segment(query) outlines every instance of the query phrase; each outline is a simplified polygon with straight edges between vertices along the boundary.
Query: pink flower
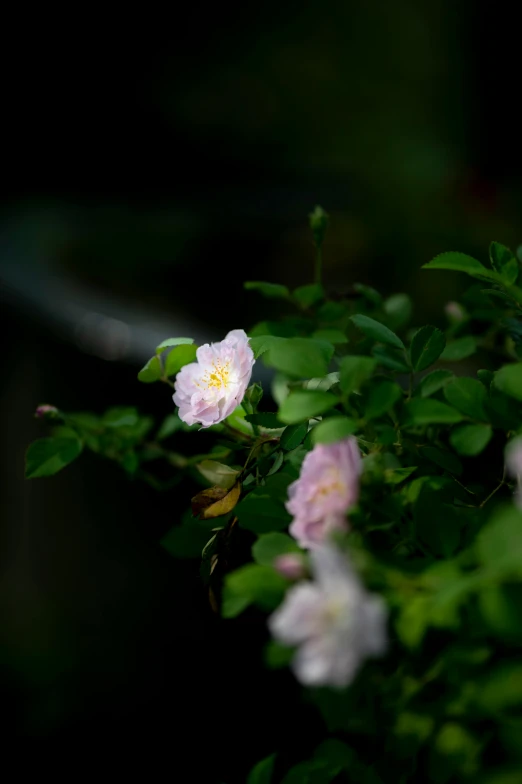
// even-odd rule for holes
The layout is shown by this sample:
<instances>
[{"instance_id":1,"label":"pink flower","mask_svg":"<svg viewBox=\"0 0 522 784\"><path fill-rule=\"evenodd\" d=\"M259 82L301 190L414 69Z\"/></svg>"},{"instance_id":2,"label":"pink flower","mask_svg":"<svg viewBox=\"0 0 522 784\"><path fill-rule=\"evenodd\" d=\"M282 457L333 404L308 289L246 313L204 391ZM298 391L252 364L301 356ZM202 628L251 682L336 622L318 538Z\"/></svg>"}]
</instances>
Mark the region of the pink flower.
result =
<instances>
[{"instance_id":1,"label":"pink flower","mask_svg":"<svg viewBox=\"0 0 522 784\"><path fill-rule=\"evenodd\" d=\"M306 567L302 556L297 553L286 553L276 557L274 560L274 568L284 577L290 580L295 580L302 579L306 574Z\"/></svg>"},{"instance_id":2,"label":"pink flower","mask_svg":"<svg viewBox=\"0 0 522 784\"><path fill-rule=\"evenodd\" d=\"M253 352L248 343L249 339L243 330L231 330L222 342L203 345L196 350L197 362L185 365L176 376L175 385L174 402L179 408L179 418L189 425L199 423L205 428L223 421L241 403L250 380L254 361Z\"/></svg>"},{"instance_id":3,"label":"pink flower","mask_svg":"<svg viewBox=\"0 0 522 784\"><path fill-rule=\"evenodd\" d=\"M367 656L382 655L386 649L386 608L380 596L368 593L342 553L331 545L324 545L314 549L311 554L315 582L304 582L289 589L282 605L268 620L269 628L275 639L284 645L298 646L292 665L295 675L302 684L309 686L325 686L344 687L352 681L360 665Z\"/></svg>"},{"instance_id":4,"label":"pink flower","mask_svg":"<svg viewBox=\"0 0 522 784\"><path fill-rule=\"evenodd\" d=\"M40 404L37 408L34 415L38 418L42 418L46 416L52 417L53 415L58 413L58 409L54 406L49 404Z\"/></svg>"},{"instance_id":5,"label":"pink flower","mask_svg":"<svg viewBox=\"0 0 522 784\"><path fill-rule=\"evenodd\" d=\"M505 462L507 473L517 480L517 489L514 495L515 502L518 507L522 509L522 436L518 436L508 443L505 450Z\"/></svg>"},{"instance_id":6,"label":"pink flower","mask_svg":"<svg viewBox=\"0 0 522 784\"><path fill-rule=\"evenodd\" d=\"M346 511L358 500L359 486L359 479L362 469L361 456L355 437L350 437L332 444L320 444L307 454L303 462L299 479L290 485L288 491L289 499L285 507L294 518L289 530L301 547L312 547L323 542L331 532L347 530Z\"/></svg>"}]
</instances>

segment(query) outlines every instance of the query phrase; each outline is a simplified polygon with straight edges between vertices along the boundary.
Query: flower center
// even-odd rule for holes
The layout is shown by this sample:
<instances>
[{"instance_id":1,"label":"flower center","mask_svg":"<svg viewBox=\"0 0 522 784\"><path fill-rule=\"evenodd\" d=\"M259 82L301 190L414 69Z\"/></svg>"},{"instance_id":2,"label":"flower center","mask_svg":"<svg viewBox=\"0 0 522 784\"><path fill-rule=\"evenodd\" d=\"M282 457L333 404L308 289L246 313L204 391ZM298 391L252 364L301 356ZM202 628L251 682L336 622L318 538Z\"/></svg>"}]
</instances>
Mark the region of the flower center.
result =
<instances>
[{"instance_id":1,"label":"flower center","mask_svg":"<svg viewBox=\"0 0 522 784\"><path fill-rule=\"evenodd\" d=\"M227 387L230 373L230 363L228 362L224 364L219 359L212 362L212 369L205 373L202 380L207 386L207 388L214 388L218 389L222 387Z\"/></svg>"},{"instance_id":2,"label":"flower center","mask_svg":"<svg viewBox=\"0 0 522 784\"><path fill-rule=\"evenodd\" d=\"M336 469L329 471L323 478L321 485L317 489L312 500L323 499L327 496L333 493L344 494L346 486L341 477L340 472Z\"/></svg>"}]
</instances>

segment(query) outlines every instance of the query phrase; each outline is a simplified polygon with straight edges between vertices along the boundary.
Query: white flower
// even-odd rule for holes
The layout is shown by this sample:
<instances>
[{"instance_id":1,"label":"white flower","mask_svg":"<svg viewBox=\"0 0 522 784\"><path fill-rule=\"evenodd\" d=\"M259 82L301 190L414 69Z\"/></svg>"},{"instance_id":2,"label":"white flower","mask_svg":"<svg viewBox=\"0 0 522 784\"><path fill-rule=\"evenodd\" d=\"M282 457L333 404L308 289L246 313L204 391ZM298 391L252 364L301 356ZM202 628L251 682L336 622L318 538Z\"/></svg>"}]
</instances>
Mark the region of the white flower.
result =
<instances>
[{"instance_id":1,"label":"white flower","mask_svg":"<svg viewBox=\"0 0 522 784\"><path fill-rule=\"evenodd\" d=\"M345 557L338 549L329 544L314 548L311 552L312 566L315 582L304 582L291 588L287 593L283 604L269 619L269 627L274 638L285 645L298 647L292 666L297 679L306 686L325 686L344 687L352 681L360 665L366 657L381 655L386 651L386 608L381 597L367 592Z\"/></svg>"},{"instance_id":2,"label":"white flower","mask_svg":"<svg viewBox=\"0 0 522 784\"><path fill-rule=\"evenodd\" d=\"M199 423L205 428L220 422L229 416L242 401L252 374L252 368L255 361L253 352L249 345L249 339L243 330L231 330L222 342L200 346L196 354L197 362L185 365L176 376L175 383L174 403L179 407L179 418L189 425Z\"/></svg>"}]
</instances>

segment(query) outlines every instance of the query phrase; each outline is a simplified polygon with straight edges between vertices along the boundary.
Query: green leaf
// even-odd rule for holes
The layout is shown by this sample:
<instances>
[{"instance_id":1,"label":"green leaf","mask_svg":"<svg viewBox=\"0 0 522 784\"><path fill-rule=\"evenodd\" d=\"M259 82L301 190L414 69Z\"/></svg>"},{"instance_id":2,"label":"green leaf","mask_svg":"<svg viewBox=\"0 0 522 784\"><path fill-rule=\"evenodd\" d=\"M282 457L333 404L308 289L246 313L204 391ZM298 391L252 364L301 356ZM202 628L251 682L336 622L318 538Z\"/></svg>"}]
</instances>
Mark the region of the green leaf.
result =
<instances>
[{"instance_id":1,"label":"green leaf","mask_svg":"<svg viewBox=\"0 0 522 784\"><path fill-rule=\"evenodd\" d=\"M168 348L180 345L187 344L193 344L194 342L192 338L177 337L179 338L169 338L163 341L156 348L156 354L159 355Z\"/></svg>"},{"instance_id":2,"label":"green leaf","mask_svg":"<svg viewBox=\"0 0 522 784\"><path fill-rule=\"evenodd\" d=\"M278 418L276 413L268 412L258 412L260 413L246 415L245 418L246 421L267 429L280 429L282 425Z\"/></svg>"},{"instance_id":3,"label":"green leaf","mask_svg":"<svg viewBox=\"0 0 522 784\"><path fill-rule=\"evenodd\" d=\"M417 470L417 466L413 466L409 467L400 468L392 469L386 469L384 473L385 482L388 484L399 484L407 479L411 474Z\"/></svg>"},{"instance_id":4,"label":"green leaf","mask_svg":"<svg viewBox=\"0 0 522 784\"><path fill-rule=\"evenodd\" d=\"M431 446L427 446L420 449L422 455L450 473L458 475L462 473L462 465L459 459L455 455L448 451Z\"/></svg>"},{"instance_id":5,"label":"green leaf","mask_svg":"<svg viewBox=\"0 0 522 784\"><path fill-rule=\"evenodd\" d=\"M495 375L492 371L485 369L479 369L477 372L477 377L488 391Z\"/></svg>"},{"instance_id":6,"label":"green leaf","mask_svg":"<svg viewBox=\"0 0 522 784\"><path fill-rule=\"evenodd\" d=\"M376 366L376 361L372 358L360 356L346 356L340 361L339 381L342 392L346 395L355 391L359 391L360 387L372 376Z\"/></svg>"},{"instance_id":7,"label":"green leaf","mask_svg":"<svg viewBox=\"0 0 522 784\"><path fill-rule=\"evenodd\" d=\"M125 453L122 460L122 467L131 475L135 473L139 466L139 457L134 451L130 451Z\"/></svg>"},{"instance_id":8,"label":"green leaf","mask_svg":"<svg viewBox=\"0 0 522 784\"><path fill-rule=\"evenodd\" d=\"M396 627L397 633L402 643L407 647L413 649L417 648L423 638L429 623L429 616L430 598L426 596L420 595L411 597L403 605L399 616L396 622Z\"/></svg>"},{"instance_id":9,"label":"green leaf","mask_svg":"<svg viewBox=\"0 0 522 784\"><path fill-rule=\"evenodd\" d=\"M487 393L482 383L476 379L465 377L459 377L447 384L444 388L444 395L449 404L470 418L485 421L487 418L485 411L485 406L487 402Z\"/></svg>"},{"instance_id":10,"label":"green leaf","mask_svg":"<svg viewBox=\"0 0 522 784\"><path fill-rule=\"evenodd\" d=\"M501 281L501 276L495 271L490 270L483 266L479 261L472 257L462 253L456 252L447 252L439 255L429 262L423 265L423 269L441 269L465 272L472 277L482 280L486 280Z\"/></svg>"},{"instance_id":11,"label":"green leaf","mask_svg":"<svg viewBox=\"0 0 522 784\"><path fill-rule=\"evenodd\" d=\"M293 450L300 445L306 436L308 431L308 423L306 422L287 426L280 437L280 444L281 448L287 451Z\"/></svg>"},{"instance_id":12,"label":"green leaf","mask_svg":"<svg viewBox=\"0 0 522 784\"><path fill-rule=\"evenodd\" d=\"M235 482L239 471L217 461L211 460L205 460L195 466L199 472L209 481L212 486L216 485L222 488L228 489L232 487Z\"/></svg>"},{"instance_id":13,"label":"green leaf","mask_svg":"<svg viewBox=\"0 0 522 784\"><path fill-rule=\"evenodd\" d=\"M493 241L490 245L490 258L492 267L501 277L504 282L509 285L514 284L518 276L519 270L518 261L510 249L500 243Z\"/></svg>"},{"instance_id":14,"label":"green leaf","mask_svg":"<svg viewBox=\"0 0 522 784\"><path fill-rule=\"evenodd\" d=\"M496 510L493 516L478 534L476 547L478 557L484 566L488 567L501 576L522 576L522 513L517 507L509 505Z\"/></svg>"},{"instance_id":15,"label":"green leaf","mask_svg":"<svg viewBox=\"0 0 522 784\"><path fill-rule=\"evenodd\" d=\"M446 361L459 361L468 357L475 353L477 349L477 344L475 338L471 336L466 336L448 343L446 346L440 357L441 360Z\"/></svg>"},{"instance_id":16,"label":"green leaf","mask_svg":"<svg viewBox=\"0 0 522 784\"><path fill-rule=\"evenodd\" d=\"M410 355L413 368L416 371L422 371L434 363L440 356L444 350L446 344L446 340L442 331L432 326L428 325L418 330L413 337L410 348Z\"/></svg>"},{"instance_id":17,"label":"green leaf","mask_svg":"<svg viewBox=\"0 0 522 784\"><path fill-rule=\"evenodd\" d=\"M287 424L294 424L322 414L335 406L339 402L337 397L329 392L305 390L299 390L290 394L283 402L279 410L279 419Z\"/></svg>"},{"instance_id":18,"label":"green leaf","mask_svg":"<svg viewBox=\"0 0 522 784\"><path fill-rule=\"evenodd\" d=\"M321 378L313 378L307 381L305 388L312 390L319 390L326 391L339 382L339 372L332 372Z\"/></svg>"},{"instance_id":19,"label":"green leaf","mask_svg":"<svg viewBox=\"0 0 522 784\"><path fill-rule=\"evenodd\" d=\"M493 382L494 386L505 394L522 402L522 362L501 367L495 374Z\"/></svg>"},{"instance_id":20,"label":"green leaf","mask_svg":"<svg viewBox=\"0 0 522 784\"><path fill-rule=\"evenodd\" d=\"M176 558L187 559L194 558L201 558L202 551L209 538L209 532L195 521L185 525L175 525L163 538L160 543L163 548L171 555Z\"/></svg>"},{"instance_id":21,"label":"green leaf","mask_svg":"<svg viewBox=\"0 0 522 784\"><path fill-rule=\"evenodd\" d=\"M283 530L289 525L291 519L282 502L275 500L266 488L260 487L250 493L236 506L235 510L240 526L255 533L260 534Z\"/></svg>"},{"instance_id":22,"label":"green leaf","mask_svg":"<svg viewBox=\"0 0 522 784\"><path fill-rule=\"evenodd\" d=\"M276 754L273 754L268 757L258 762L250 772L247 779L247 784L271 784Z\"/></svg>"},{"instance_id":23,"label":"green leaf","mask_svg":"<svg viewBox=\"0 0 522 784\"><path fill-rule=\"evenodd\" d=\"M167 377L170 377L177 374L184 365L195 362L196 358L197 346L193 344L190 345L180 345L172 349L166 357L165 366L165 373Z\"/></svg>"},{"instance_id":24,"label":"green leaf","mask_svg":"<svg viewBox=\"0 0 522 784\"><path fill-rule=\"evenodd\" d=\"M254 544L252 548L252 554L254 561L262 565L273 566L274 561L278 556L289 553L296 553L300 551L294 539L286 534L278 532L271 532L260 536Z\"/></svg>"},{"instance_id":25,"label":"green leaf","mask_svg":"<svg viewBox=\"0 0 522 784\"><path fill-rule=\"evenodd\" d=\"M312 338L327 341L335 345L340 344L344 344L348 343L348 339L346 335L340 330L336 329L319 329L312 334Z\"/></svg>"},{"instance_id":26,"label":"green leaf","mask_svg":"<svg viewBox=\"0 0 522 784\"><path fill-rule=\"evenodd\" d=\"M389 297L384 303L384 310L388 317L388 321L393 329L397 329L405 326L409 321L412 314L412 303L410 297L404 293L399 293Z\"/></svg>"},{"instance_id":27,"label":"green leaf","mask_svg":"<svg viewBox=\"0 0 522 784\"><path fill-rule=\"evenodd\" d=\"M522 642L522 584L509 584L501 585L489 583L480 590L478 597L478 602L481 613L489 627L498 635L511 642L518 643Z\"/></svg>"},{"instance_id":28,"label":"green leaf","mask_svg":"<svg viewBox=\"0 0 522 784\"><path fill-rule=\"evenodd\" d=\"M418 536L435 555L450 557L459 545L461 524L454 507L449 504L441 502L441 491L433 484L433 480L422 485L414 509L415 529Z\"/></svg>"},{"instance_id":29,"label":"green leaf","mask_svg":"<svg viewBox=\"0 0 522 784\"><path fill-rule=\"evenodd\" d=\"M250 337L249 344L252 349L256 360L276 344L280 342L284 342L288 339L272 335L259 335L261 336Z\"/></svg>"},{"instance_id":30,"label":"green leaf","mask_svg":"<svg viewBox=\"0 0 522 784\"><path fill-rule=\"evenodd\" d=\"M378 342L386 344L397 348L404 349L404 345L400 338L387 327L379 322L369 317L362 314L357 314L350 317L354 324L368 337Z\"/></svg>"},{"instance_id":31,"label":"green leaf","mask_svg":"<svg viewBox=\"0 0 522 784\"><path fill-rule=\"evenodd\" d=\"M356 432L357 428L357 422L344 416L333 416L325 419L312 429L312 442L316 445L321 443L326 444L334 443L338 441L346 438Z\"/></svg>"},{"instance_id":32,"label":"green leaf","mask_svg":"<svg viewBox=\"0 0 522 784\"><path fill-rule=\"evenodd\" d=\"M102 425L105 427L111 428L134 427L138 422L138 414L135 408L131 407L115 407L108 410L102 417Z\"/></svg>"},{"instance_id":33,"label":"green leaf","mask_svg":"<svg viewBox=\"0 0 522 784\"><path fill-rule=\"evenodd\" d=\"M29 479L54 475L78 457L82 450L82 444L79 439L49 438L45 438L34 441L27 449L25 463L25 478Z\"/></svg>"},{"instance_id":34,"label":"green leaf","mask_svg":"<svg viewBox=\"0 0 522 784\"><path fill-rule=\"evenodd\" d=\"M275 609L281 601L288 585L287 580L276 572L272 567L252 563L244 566L226 575L223 593L222 615L226 618L231 618L237 615L250 604L254 603L264 610L269 611Z\"/></svg>"},{"instance_id":35,"label":"green leaf","mask_svg":"<svg viewBox=\"0 0 522 784\"><path fill-rule=\"evenodd\" d=\"M324 299L325 296L323 287L319 284L309 284L311 285L306 285L296 288L293 292L293 296L303 308L307 308Z\"/></svg>"},{"instance_id":36,"label":"green leaf","mask_svg":"<svg viewBox=\"0 0 522 784\"><path fill-rule=\"evenodd\" d=\"M451 371L439 369L431 372L422 379L419 385L418 390L421 397L429 397L441 389L450 381L454 378L454 374Z\"/></svg>"},{"instance_id":37,"label":"green leaf","mask_svg":"<svg viewBox=\"0 0 522 784\"><path fill-rule=\"evenodd\" d=\"M264 297L272 299L290 299L290 294L288 288L283 285L259 281L248 281L244 283L244 289L257 291Z\"/></svg>"},{"instance_id":38,"label":"green leaf","mask_svg":"<svg viewBox=\"0 0 522 784\"><path fill-rule=\"evenodd\" d=\"M156 440L160 441L165 439L172 435L179 430L180 430L183 424L177 413L171 413L165 417L156 435Z\"/></svg>"},{"instance_id":39,"label":"green leaf","mask_svg":"<svg viewBox=\"0 0 522 784\"><path fill-rule=\"evenodd\" d=\"M281 467L283 463L284 459L284 451L277 451L274 456L273 463L271 467L268 472L267 476L270 476L276 473Z\"/></svg>"},{"instance_id":40,"label":"green leaf","mask_svg":"<svg viewBox=\"0 0 522 784\"><path fill-rule=\"evenodd\" d=\"M410 368L405 359L404 351L393 348L389 346L383 346L378 344L373 347L371 352L378 364L379 364L387 369L403 373L408 373Z\"/></svg>"},{"instance_id":41,"label":"green leaf","mask_svg":"<svg viewBox=\"0 0 522 784\"><path fill-rule=\"evenodd\" d=\"M450 442L454 449L460 454L466 456L474 456L480 454L485 448L489 442L492 436L492 429L490 425L484 424L473 424L469 425L463 425L453 430L450 436Z\"/></svg>"},{"instance_id":42,"label":"green leaf","mask_svg":"<svg viewBox=\"0 0 522 784\"><path fill-rule=\"evenodd\" d=\"M404 424L407 426L421 426L433 424L451 424L459 422L463 419L462 415L455 409L437 400L419 398L421 399L415 399L405 404L404 409Z\"/></svg>"},{"instance_id":43,"label":"green leaf","mask_svg":"<svg viewBox=\"0 0 522 784\"><path fill-rule=\"evenodd\" d=\"M158 356L153 356L140 371L138 374L138 380L144 383L152 383L159 380L162 375L162 371L161 362Z\"/></svg>"},{"instance_id":44,"label":"green leaf","mask_svg":"<svg viewBox=\"0 0 522 784\"><path fill-rule=\"evenodd\" d=\"M328 366L334 351L333 345L327 342L308 338L295 337L280 340L272 344L265 356L264 360L266 364L291 376L302 378L322 377L328 373Z\"/></svg>"},{"instance_id":45,"label":"green leaf","mask_svg":"<svg viewBox=\"0 0 522 784\"><path fill-rule=\"evenodd\" d=\"M359 283L355 283L353 287L356 292L361 295L370 303L377 306L377 307L381 305L382 301L382 297L380 293L375 289L367 285Z\"/></svg>"},{"instance_id":46,"label":"green leaf","mask_svg":"<svg viewBox=\"0 0 522 784\"><path fill-rule=\"evenodd\" d=\"M477 699L481 707L486 710L495 713L506 709L518 707L522 704L522 664L518 662L500 663L481 683L477 692Z\"/></svg>"},{"instance_id":47,"label":"green leaf","mask_svg":"<svg viewBox=\"0 0 522 784\"><path fill-rule=\"evenodd\" d=\"M403 395L401 387L394 382L387 380L383 380L373 385L370 391L367 403L365 409L365 418L370 419L376 418L388 412Z\"/></svg>"}]
</instances>

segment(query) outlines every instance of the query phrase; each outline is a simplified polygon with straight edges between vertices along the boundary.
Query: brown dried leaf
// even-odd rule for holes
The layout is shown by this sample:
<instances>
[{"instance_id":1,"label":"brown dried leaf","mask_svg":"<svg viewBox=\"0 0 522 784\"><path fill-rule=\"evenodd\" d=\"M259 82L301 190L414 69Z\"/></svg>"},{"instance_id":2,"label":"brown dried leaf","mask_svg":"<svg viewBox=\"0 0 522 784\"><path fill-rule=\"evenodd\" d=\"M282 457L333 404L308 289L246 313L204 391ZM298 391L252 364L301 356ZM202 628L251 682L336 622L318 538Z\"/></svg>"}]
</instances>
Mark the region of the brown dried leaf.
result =
<instances>
[{"instance_id":1,"label":"brown dried leaf","mask_svg":"<svg viewBox=\"0 0 522 784\"><path fill-rule=\"evenodd\" d=\"M202 491L192 498L191 503L194 516L198 516L202 519L210 519L224 515L231 511L236 505L240 497L241 487L240 483L237 483L228 491L223 488L216 486Z\"/></svg>"}]
</instances>

